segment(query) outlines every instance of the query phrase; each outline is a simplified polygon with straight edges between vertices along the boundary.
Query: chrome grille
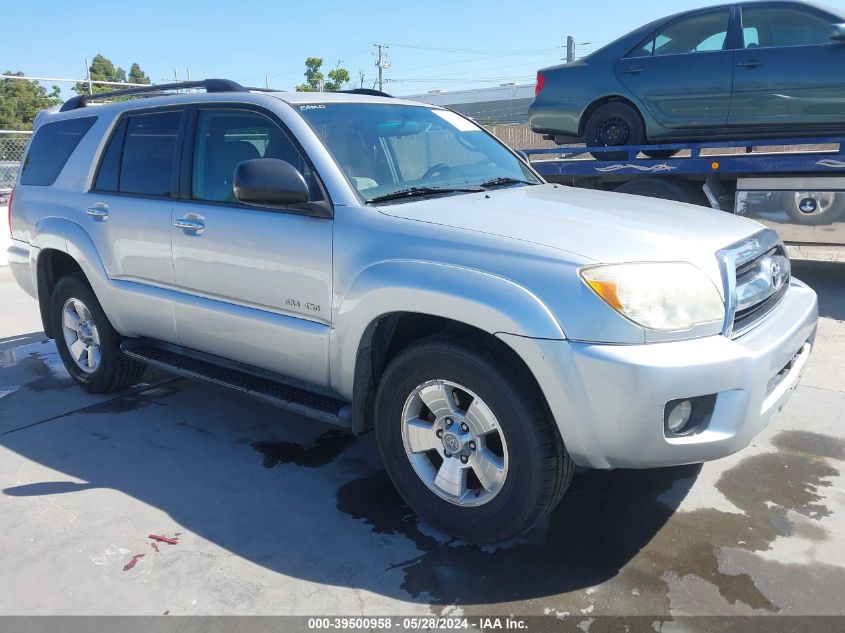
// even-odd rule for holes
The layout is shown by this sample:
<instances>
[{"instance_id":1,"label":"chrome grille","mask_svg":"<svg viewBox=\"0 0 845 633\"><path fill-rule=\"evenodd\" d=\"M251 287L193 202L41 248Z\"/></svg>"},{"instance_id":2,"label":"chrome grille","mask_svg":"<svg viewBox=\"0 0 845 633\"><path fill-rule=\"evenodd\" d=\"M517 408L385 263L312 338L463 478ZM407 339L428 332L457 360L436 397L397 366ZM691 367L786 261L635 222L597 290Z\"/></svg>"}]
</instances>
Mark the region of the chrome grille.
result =
<instances>
[{"instance_id":1,"label":"chrome grille","mask_svg":"<svg viewBox=\"0 0 845 633\"><path fill-rule=\"evenodd\" d=\"M791 276L790 263L782 242L774 231L767 230L719 252L719 256L723 271L727 309L724 334L736 338L747 332L777 306L787 292Z\"/></svg>"}]
</instances>

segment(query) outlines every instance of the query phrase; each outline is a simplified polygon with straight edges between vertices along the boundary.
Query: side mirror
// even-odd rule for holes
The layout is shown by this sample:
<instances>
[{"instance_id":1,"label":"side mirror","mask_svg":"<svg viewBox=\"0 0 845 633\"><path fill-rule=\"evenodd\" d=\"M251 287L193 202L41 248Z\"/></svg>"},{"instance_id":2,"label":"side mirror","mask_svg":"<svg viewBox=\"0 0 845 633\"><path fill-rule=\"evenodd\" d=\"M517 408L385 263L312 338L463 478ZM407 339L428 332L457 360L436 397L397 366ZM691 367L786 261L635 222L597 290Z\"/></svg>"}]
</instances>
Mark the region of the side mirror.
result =
<instances>
[{"instance_id":1,"label":"side mirror","mask_svg":"<svg viewBox=\"0 0 845 633\"><path fill-rule=\"evenodd\" d=\"M834 31L832 35L831 34L831 39L841 42L845 42L845 23L841 23L843 24L838 24L834 25Z\"/></svg>"},{"instance_id":2,"label":"side mirror","mask_svg":"<svg viewBox=\"0 0 845 633\"><path fill-rule=\"evenodd\" d=\"M309 188L303 176L293 165L280 159L268 158L246 160L238 164L234 172L233 187L236 198L242 203L258 206L281 208L288 205L306 203L309 199Z\"/></svg>"}]
</instances>

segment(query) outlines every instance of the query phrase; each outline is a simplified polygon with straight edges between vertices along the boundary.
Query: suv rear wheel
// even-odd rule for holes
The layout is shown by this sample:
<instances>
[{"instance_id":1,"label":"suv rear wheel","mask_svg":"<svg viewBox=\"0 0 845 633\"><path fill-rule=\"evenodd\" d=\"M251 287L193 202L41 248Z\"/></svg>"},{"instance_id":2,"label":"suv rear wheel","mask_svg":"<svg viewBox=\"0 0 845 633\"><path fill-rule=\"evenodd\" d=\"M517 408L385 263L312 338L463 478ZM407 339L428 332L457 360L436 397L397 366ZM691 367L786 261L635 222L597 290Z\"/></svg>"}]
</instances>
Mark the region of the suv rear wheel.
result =
<instances>
[{"instance_id":1,"label":"suv rear wheel","mask_svg":"<svg viewBox=\"0 0 845 633\"><path fill-rule=\"evenodd\" d=\"M75 274L59 279L52 294L50 311L58 351L70 376L89 393L104 393L122 390L138 382L143 374L145 367L123 355L120 349L120 336L111 325L92 290L85 280Z\"/></svg>"},{"instance_id":2,"label":"suv rear wheel","mask_svg":"<svg viewBox=\"0 0 845 633\"><path fill-rule=\"evenodd\" d=\"M478 342L438 335L409 346L390 363L380 383L377 395L375 424L377 441L387 472L401 495L421 518L450 535L476 542L495 542L512 538L530 527L557 505L570 481L574 467L545 404L532 380Z\"/></svg>"}]
</instances>

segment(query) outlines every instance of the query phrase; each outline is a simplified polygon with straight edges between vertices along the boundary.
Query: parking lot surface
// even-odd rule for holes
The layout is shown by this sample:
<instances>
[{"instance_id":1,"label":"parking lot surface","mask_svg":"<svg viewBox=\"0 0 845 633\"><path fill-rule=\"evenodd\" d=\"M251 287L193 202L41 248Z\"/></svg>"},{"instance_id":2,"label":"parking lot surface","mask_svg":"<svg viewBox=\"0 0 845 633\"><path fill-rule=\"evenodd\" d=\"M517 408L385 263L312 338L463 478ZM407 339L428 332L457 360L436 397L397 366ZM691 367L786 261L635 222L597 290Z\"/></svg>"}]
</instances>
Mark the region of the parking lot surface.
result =
<instances>
[{"instance_id":1,"label":"parking lot surface","mask_svg":"<svg viewBox=\"0 0 845 633\"><path fill-rule=\"evenodd\" d=\"M451 540L418 521L393 490L381 465L372 434L357 439L217 387L149 372L145 384L118 396L88 396L70 381L51 342L43 336L36 303L17 289L6 267L0 267L0 434L0 586L0 614L402 614L627 615L734 614L844 614L845 573L845 264L796 262L794 272L820 292L821 321L816 346L799 388L779 418L743 452L714 463L648 471L577 471L568 495L549 519L515 542L485 549Z\"/></svg>"}]
</instances>

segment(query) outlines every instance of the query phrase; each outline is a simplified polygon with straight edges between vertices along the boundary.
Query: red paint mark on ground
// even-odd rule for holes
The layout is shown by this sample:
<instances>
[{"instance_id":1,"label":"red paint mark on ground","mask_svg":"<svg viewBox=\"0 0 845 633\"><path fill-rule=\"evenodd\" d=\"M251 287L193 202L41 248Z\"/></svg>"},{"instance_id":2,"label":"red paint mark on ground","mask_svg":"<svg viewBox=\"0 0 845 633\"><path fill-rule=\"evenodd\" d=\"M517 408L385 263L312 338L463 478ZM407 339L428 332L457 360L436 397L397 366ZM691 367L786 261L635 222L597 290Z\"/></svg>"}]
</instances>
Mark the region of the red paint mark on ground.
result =
<instances>
[{"instance_id":1,"label":"red paint mark on ground","mask_svg":"<svg viewBox=\"0 0 845 633\"><path fill-rule=\"evenodd\" d=\"M169 544L174 545L178 544L178 538L173 538L160 535L153 534L149 534L147 537L156 541L164 542Z\"/></svg>"},{"instance_id":2,"label":"red paint mark on ground","mask_svg":"<svg viewBox=\"0 0 845 633\"><path fill-rule=\"evenodd\" d=\"M141 558L145 557L145 554L137 554L132 557L132 559L123 567L123 571L128 571L135 567L137 563Z\"/></svg>"},{"instance_id":3,"label":"red paint mark on ground","mask_svg":"<svg viewBox=\"0 0 845 633\"><path fill-rule=\"evenodd\" d=\"M161 552L160 551L157 543L153 542L151 545L152 549L157 553Z\"/></svg>"}]
</instances>

